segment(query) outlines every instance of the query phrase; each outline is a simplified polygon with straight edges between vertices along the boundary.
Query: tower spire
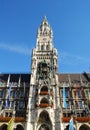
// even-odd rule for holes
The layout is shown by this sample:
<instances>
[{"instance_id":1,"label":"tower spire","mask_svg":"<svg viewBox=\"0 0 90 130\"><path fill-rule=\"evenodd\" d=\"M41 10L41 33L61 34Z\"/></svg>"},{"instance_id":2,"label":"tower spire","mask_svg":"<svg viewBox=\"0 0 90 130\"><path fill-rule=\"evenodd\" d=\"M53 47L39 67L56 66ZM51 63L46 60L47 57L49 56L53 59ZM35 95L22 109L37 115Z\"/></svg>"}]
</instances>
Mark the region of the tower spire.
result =
<instances>
[{"instance_id":1,"label":"tower spire","mask_svg":"<svg viewBox=\"0 0 90 130\"><path fill-rule=\"evenodd\" d=\"M44 16L44 20L47 20L46 15Z\"/></svg>"},{"instance_id":2,"label":"tower spire","mask_svg":"<svg viewBox=\"0 0 90 130\"><path fill-rule=\"evenodd\" d=\"M40 37L43 36L41 37L46 36L52 37L53 35L52 30L47 20L46 16L44 16L44 18L42 22L41 23L40 27L38 29L37 37Z\"/></svg>"}]
</instances>

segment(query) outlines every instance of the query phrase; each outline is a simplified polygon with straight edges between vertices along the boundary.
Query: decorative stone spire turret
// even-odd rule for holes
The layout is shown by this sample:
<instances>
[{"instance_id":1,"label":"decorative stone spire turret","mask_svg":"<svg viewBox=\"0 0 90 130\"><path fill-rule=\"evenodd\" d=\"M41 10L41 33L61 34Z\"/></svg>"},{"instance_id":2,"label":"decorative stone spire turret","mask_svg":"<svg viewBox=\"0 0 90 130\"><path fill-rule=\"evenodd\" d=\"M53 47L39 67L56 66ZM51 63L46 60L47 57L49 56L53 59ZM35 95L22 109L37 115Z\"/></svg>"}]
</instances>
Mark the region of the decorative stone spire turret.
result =
<instances>
[{"instance_id":1,"label":"decorative stone spire turret","mask_svg":"<svg viewBox=\"0 0 90 130\"><path fill-rule=\"evenodd\" d=\"M52 50L53 46L52 42L53 42L52 36L53 38L53 33L51 28L46 18L46 15L41 23L40 27L38 28L37 37L37 43L36 47L38 51L41 51Z\"/></svg>"},{"instance_id":2,"label":"decorative stone spire turret","mask_svg":"<svg viewBox=\"0 0 90 130\"><path fill-rule=\"evenodd\" d=\"M46 36L52 37L53 35L52 30L49 24L48 23L46 16L45 16L42 22L41 23L40 27L38 29L37 37Z\"/></svg>"}]
</instances>

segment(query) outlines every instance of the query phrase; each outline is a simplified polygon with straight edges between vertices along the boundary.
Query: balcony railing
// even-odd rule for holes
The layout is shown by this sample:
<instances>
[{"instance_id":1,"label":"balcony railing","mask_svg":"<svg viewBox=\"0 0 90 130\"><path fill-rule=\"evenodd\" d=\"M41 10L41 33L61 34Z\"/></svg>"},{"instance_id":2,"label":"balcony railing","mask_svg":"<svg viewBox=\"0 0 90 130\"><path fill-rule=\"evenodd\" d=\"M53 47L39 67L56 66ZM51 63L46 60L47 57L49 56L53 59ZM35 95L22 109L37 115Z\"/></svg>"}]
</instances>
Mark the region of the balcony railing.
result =
<instances>
[{"instance_id":1,"label":"balcony railing","mask_svg":"<svg viewBox=\"0 0 90 130\"><path fill-rule=\"evenodd\" d=\"M48 107L50 105L47 103L41 103L39 106L43 108Z\"/></svg>"},{"instance_id":2,"label":"balcony railing","mask_svg":"<svg viewBox=\"0 0 90 130\"><path fill-rule=\"evenodd\" d=\"M6 122L10 121L11 117L0 117L0 122ZM15 117L15 122L24 122L26 119L23 117Z\"/></svg>"},{"instance_id":3,"label":"balcony railing","mask_svg":"<svg viewBox=\"0 0 90 130\"><path fill-rule=\"evenodd\" d=\"M49 92L47 91L42 91L41 90L40 95L49 95ZM50 92L50 95L53 95L53 92Z\"/></svg>"},{"instance_id":4,"label":"balcony railing","mask_svg":"<svg viewBox=\"0 0 90 130\"><path fill-rule=\"evenodd\" d=\"M90 117L75 117L73 118L74 122L78 121L79 122L90 122ZM62 120L62 122L69 122L70 118L71 117L63 117Z\"/></svg>"},{"instance_id":5,"label":"balcony railing","mask_svg":"<svg viewBox=\"0 0 90 130\"><path fill-rule=\"evenodd\" d=\"M48 95L49 94L48 91L42 91L41 90L40 95Z\"/></svg>"},{"instance_id":6,"label":"balcony railing","mask_svg":"<svg viewBox=\"0 0 90 130\"><path fill-rule=\"evenodd\" d=\"M54 108L53 107L55 106L52 104L49 105L48 103L41 103L39 106L43 108L48 107Z\"/></svg>"}]
</instances>

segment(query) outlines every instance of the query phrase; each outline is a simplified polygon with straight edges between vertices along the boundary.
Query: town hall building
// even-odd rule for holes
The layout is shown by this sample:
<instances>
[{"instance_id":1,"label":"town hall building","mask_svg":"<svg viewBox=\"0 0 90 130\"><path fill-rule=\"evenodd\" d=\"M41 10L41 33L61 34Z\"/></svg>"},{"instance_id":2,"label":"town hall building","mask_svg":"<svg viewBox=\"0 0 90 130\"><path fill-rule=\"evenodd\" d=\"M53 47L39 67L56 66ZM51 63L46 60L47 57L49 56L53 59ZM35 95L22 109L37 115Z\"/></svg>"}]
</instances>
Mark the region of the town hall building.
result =
<instances>
[{"instance_id":1,"label":"town hall building","mask_svg":"<svg viewBox=\"0 0 90 130\"><path fill-rule=\"evenodd\" d=\"M75 130L90 130L90 74L85 72L86 73L58 73L58 53L56 48L54 47L53 42L53 33L52 29L49 24L46 17L44 17L43 21L42 21L37 33L36 46L32 51L31 68L31 73L29 74L19 73L21 74L0 74L0 130L7 130L8 123L12 117L14 117L13 130L69 130L70 120L72 117L74 124L74 126L73 126Z\"/></svg>"}]
</instances>

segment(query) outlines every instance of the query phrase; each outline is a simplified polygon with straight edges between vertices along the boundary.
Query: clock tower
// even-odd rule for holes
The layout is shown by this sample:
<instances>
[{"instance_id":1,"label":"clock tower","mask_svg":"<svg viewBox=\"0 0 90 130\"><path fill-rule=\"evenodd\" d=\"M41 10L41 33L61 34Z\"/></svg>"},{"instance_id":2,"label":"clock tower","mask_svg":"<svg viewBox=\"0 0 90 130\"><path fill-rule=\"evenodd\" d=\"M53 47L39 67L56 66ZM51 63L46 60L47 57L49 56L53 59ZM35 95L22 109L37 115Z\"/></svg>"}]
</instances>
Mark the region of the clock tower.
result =
<instances>
[{"instance_id":1,"label":"clock tower","mask_svg":"<svg viewBox=\"0 0 90 130\"><path fill-rule=\"evenodd\" d=\"M57 60L57 50L54 48L53 43L53 33L51 28L45 16L43 20L44 21L42 21L37 33L36 47L33 49L32 54L32 60L31 69L32 73L31 74L30 89L28 102L27 111L27 115L26 130L60 130L60 108L58 84L58 77L57 73L58 69Z\"/></svg>"}]
</instances>

